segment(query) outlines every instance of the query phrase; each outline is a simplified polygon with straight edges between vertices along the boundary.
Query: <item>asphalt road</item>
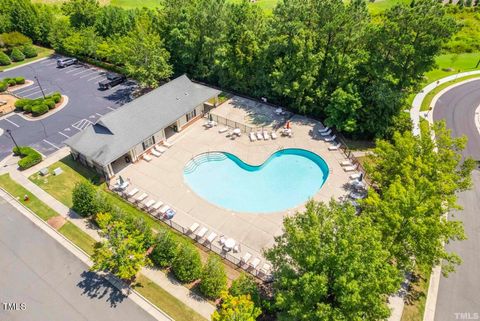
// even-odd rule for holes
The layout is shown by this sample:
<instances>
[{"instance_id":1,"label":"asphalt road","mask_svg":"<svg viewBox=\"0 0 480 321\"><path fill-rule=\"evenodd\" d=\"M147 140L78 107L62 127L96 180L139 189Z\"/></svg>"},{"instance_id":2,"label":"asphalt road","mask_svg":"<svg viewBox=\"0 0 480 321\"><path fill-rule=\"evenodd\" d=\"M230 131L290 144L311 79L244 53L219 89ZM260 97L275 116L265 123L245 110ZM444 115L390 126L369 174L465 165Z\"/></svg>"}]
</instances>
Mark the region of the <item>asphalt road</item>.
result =
<instances>
[{"instance_id":1,"label":"asphalt road","mask_svg":"<svg viewBox=\"0 0 480 321\"><path fill-rule=\"evenodd\" d=\"M0 72L0 78L21 76L34 81L33 85L14 91L17 96L32 99L42 97L42 88L46 96L57 91L69 97L69 102L63 109L42 120L28 121L15 114L11 114L5 119L0 120L0 126L3 130L10 129L15 139L19 145L28 145L33 147L43 154L48 155L62 147L65 140L92 123L96 122L99 117L121 106L130 100L130 93L135 89L135 83L130 81L108 90L102 91L98 89L98 82L105 79L105 71L101 69L87 65L74 65L61 69L56 67L57 56L6 72ZM5 134L0 137L0 160L9 155L13 146L12 140Z\"/></svg>"},{"instance_id":2,"label":"asphalt road","mask_svg":"<svg viewBox=\"0 0 480 321\"><path fill-rule=\"evenodd\" d=\"M449 219L459 220L463 221L468 240L450 243L445 247L450 251L455 252L461 256L463 263L457 267L456 272L452 273L446 278L442 277L440 281L435 316L435 321L472 320L480 320L480 171L476 169L473 173L473 189L459 194L459 204L463 207L463 211L453 212ZM435 107L433 117L435 121L444 119L451 130L453 136L467 135L469 144L463 154L480 161L480 135L474 123L475 110L480 104L480 79L457 87L441 96Z\"/></svg>"},{"instance_id":3,"label":"asphalt road","mask_svg":"<svg viewBox=\"0 0 480 321\"><path fill-rule=\"evenodd\" d=\"M108 321L132 321L136 320L149 321L154 320L151 316L132 301L125 297L105 280L88 271L88 267L9 204L0 198L0 321L76 321L97 320ZM16 303L17 310L7 310L14 305L6 307L5 303Z\"/></svg>"}]
</instances>

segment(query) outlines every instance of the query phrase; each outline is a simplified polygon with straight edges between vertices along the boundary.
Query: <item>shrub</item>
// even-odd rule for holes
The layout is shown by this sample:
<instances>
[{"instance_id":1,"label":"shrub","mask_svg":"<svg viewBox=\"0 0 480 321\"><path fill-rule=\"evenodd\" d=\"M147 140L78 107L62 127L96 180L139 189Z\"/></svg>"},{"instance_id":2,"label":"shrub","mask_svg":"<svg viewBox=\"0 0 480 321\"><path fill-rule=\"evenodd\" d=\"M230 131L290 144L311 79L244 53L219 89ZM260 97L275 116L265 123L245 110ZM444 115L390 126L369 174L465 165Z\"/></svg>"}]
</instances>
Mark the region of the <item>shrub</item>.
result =
<instances>
[{"instance_id":1,"label":"shrub","mask_svg":"<svg viewBox=\"0 0 480 321\"><path fill-rule=\"evenodd\" d=\"M37 56L38 54L38 53L35 47L31 45L25 45L22 49L22 51L26 58L32 58Z\"/></svg>"},{"instance_id":2,"label":"shrub","mask_svg":"<svg viewBox=\"0 0 480 321\"><path fill-rule=\"evenodd\" d=\"M258 286L256 282L252 276L245 274L247 273L242 273L238 278L233 281L231 286L229 290L230 294L234 296L249 295L256 306L260 306L261 302L260 301L260 295Z\"/></svg>"},{"instance_id":3,"label":"shrub","mask_svg":"<svg viewBox=\"0 0 480 321\"><path fill-rule=\"evenodd\" d=\"M17 109L24 110L25 106L31 104L32 100L31 99L23 98L22 99L18 99L15 103L15 106Z\"/></svg>"},{"instance_id":4,"label":"shrub","mask_svg":"<svg viewBox=\"0 0 480 321\"><path fill-rule=\"evenodd\" d=\"M3 66L10 65L11 63L11 61L9 57L2 51L0 51L0 65Z\"/></svg>"},{"instance_id":5,"label":"shrub","mask_svg":"<svg viewBox=\"0 0 480 321\"><path fill-rule=\"evenodd\" d=\"M96 202L97 198L96 199L97 192L95 186L91 183L87 181L83 181L76 184L72 192L72 196L73 208L77 213L85 217L98 213L98 203Z\"/></svg>"},{"instance_id":6,"label":"shrub","mask_svg":"<svg viewBox=\"0 0 480 321\"><path fill-rule=\"evenodd\" d=\"M49 108L47 104L44 102L39 104L38 104L31 107L31 112L32 112L34 116L39 116L44 114L48 112Z\"/></svg>"},{"instance_id":7,"label":"shrub","mask_svg":"<svg viewBox=\"0 0 480 321\"><path fill-rule=\"evenodd\" d=\"M13 149L13 153L20 156L21 158L18 162L19 167L22 171L23 170L27 169L41 162L42 161L42 157L40 153L39 153L35 150L34 149L27 146L21 146L18 148L14 147Z\"/></svg>"},{"instance_id":8,"label":"shrub","mask_svg":"<svg viewBox=\"0 0 480 321\"><path fill-rule=\"evenodd\" d=\"M7 82L8 82L9 86L15 86L16 84L16 83L15 79L11 78L9 78Z\"/></svg>"},{"instance_id":9,"label":"shrub","mask_svg":"<svg viewBox=\"0 0 480 321\"><path fill-rule=\"evenodd\" d=\"M169 267L172 263L175 258L177 252L178 246L177 242L175 241L171 232L167 230L164 230L159 232L156 239L155 246L150 256L153 263L157 266L161 268Z\"/></svg>"},{"instance_id":10,"label":"shrub","mask_svg":"<svg viewBox=\"0 0 480 321\"><path fill-rule=\"evenodd\" d=\"M184 244L180 246L180 247L176 256L172 263L172 269L174 274L180 281L184 283L188 283L193 281L199 278L201 273L201 265L202 267L200 256L197 250L193 245L189 244Z\"/></svg>"},{"instance_id":11,"label":"shrub","mask_svg":"<svg viewBox=\"0 0 480 321\"><path fill-rule=\"evenodd\" d=\"M199 287L199 289L207 298L214 299L219 297L222 291L226 289L227 285L227 277L222 263L219 257L214 254L210 254L207 262L202 270L201 277L201 281Z\"/></svg>"},{"instance_id":12,"label":"shrub","mask_svg":"<svg viewBox=\"0 0 480 321\"><path fill-rule=\"evenodd\" d=\"M25 59L25 55L17 48L13 48L13 49L10 56L12 61L16 62L23 61Z\"/></svg>"},{"instance_id":13,"label":"shrub","mask_svg":"<svg viewBox=\"0 0 480 321\"><path fill-rule=\"evenodd\" d=\"M3 81L0 81L0 92L6 91L8 87L9 86L7 82Z\"/></svg>"},{"instance_id":14,"label":"shrub","mask_svg":"<svg viewBox=\"0 0 480 321\"><path fill-rule=\"evenodd\" d=\"M32 42L32 40L28 37L24 35L19 32L12 32L8 33L4 33L0 35L1 42L7 47L15 47L33 43Z\"/></svg>"},{"instance_id":15,"label":"shrub","mask_svg":"<svg viewBox=\"0 0 480 321\"><path fill-rule=\"evenodd\" d=\"M55 92L55 93L51 95L51 96L55 103L59 103L61 99L61 94L59 92Z\"/></svg>"},{"instance_id":16,"label":"shrub","mask_svg":"<svg viewBox=\"0 0 480 321\"><path fill-rule=\"evenodd\" d=\"M48 98L50 99L46 99L45 98L44 103L48 108L49 109L53 109L55 106L55 100L54 102L53 98Z\"/></svg>"},{"instance_id":17,"label":"shrub","mask_svg":"<svg viewBox=\"0 0 480 321\"><path fill-rule=\"evenodd\" d=\"M14 78L17 85L24 84L25 84L25 78L23 77L16 77Z\"/></svg>"}]
</instances>

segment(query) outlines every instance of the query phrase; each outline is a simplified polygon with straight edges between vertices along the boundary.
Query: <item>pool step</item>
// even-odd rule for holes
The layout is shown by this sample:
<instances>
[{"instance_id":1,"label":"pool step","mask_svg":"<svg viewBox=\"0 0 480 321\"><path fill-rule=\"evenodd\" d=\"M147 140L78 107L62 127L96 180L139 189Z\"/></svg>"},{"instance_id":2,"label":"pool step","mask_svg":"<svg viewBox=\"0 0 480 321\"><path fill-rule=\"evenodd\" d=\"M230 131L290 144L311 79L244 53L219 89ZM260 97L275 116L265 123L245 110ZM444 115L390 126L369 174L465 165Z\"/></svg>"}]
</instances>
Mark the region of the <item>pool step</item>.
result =
<instances>
[{"instance_id":1,"label":"pool step","mask_svg":"<svg viewBox=\"0 0 480 321\"><path fill-rule=\"evenodd\" d=\"M202 154L196 156L190 160L187 164L184 169L184 174L188 174L194 172L197 167L202 164L211 161L222 161L226 159L227 159L227 157L224 153L216 152L210 152Z\"/></svg>"}]
</instances>

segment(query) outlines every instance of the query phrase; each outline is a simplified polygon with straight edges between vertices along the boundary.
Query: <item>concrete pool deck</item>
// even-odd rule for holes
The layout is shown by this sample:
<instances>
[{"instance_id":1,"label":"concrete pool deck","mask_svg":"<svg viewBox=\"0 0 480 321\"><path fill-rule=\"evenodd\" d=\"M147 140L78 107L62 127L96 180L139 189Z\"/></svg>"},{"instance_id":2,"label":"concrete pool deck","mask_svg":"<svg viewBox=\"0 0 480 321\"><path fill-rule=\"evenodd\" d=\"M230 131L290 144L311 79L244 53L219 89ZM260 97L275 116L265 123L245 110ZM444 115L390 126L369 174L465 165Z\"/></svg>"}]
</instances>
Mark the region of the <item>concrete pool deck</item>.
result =
<instances>
[{"instance_id":1,"label":"concrete pool deck","mask_svg":"<svg viewBox=\"0 0 480 321\"><path fill-rule=\"evenodd\" d=\"M143 160L122 169L118 174L131 181L130 189L135 187L148 194L148 199L160 200L174 208L178 212L172 221L188 229L195 222L208 229L207 237L210 231L235 239L240 245L240 253L232 254L239 258L248 252L261 258L263 249L271 247L274 243L274 236L282 234L283 218L287 215L292 215L304 209L304 204L283 212L263 214L233 212L210 203L191 190L184 180L183 171L185 166L191 158L199 154L211 151L224 151L234 154L249 164L258 165L264 162L268 157L279 149L292 148L302 148L318 154L327 162L330 173L324 185L314 196L314 200L327 202L332 198L339 199L347 194L345 187L351 173L345 173L339 162L347 160L341 151L329 151L328 147L332 145L323 141L317 130L323 127L321 123L301 116L295 116L290 119L294 137L283 137L277 132L278 139L250 142L248 135L244 134L234 140L226 137L226 133L219 133L220 125L209 129L205 129L203 120L199 120L183 131L171 138L173 145L163 155L148 162ZM218 238L213 242L218 245Z\"/></svg>"}]
</instances>

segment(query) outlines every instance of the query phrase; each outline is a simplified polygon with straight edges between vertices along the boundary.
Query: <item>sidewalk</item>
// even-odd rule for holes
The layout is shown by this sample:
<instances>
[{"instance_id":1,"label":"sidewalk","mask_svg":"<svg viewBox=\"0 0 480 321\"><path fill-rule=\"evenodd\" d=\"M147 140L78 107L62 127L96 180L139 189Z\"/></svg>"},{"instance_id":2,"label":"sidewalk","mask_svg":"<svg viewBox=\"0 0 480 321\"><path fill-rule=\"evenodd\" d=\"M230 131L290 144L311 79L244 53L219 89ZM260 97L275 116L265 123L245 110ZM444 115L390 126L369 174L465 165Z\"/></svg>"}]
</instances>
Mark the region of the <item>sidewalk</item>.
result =
<instances>
[{"instance_id":1,"label":"sidewalk","mask_svg":"<svg viewBox=\"0 0 480 321\"><path fill-rule=\"evenodd\" d=\"M40 169L48 166L57 161L65 156L65 150L61 149L43 162L24 172L19 172L15 166L8 166L1 171L6 172L10 174L11 178L29 191L43 202L49 206L60 215L69 220L78 227L88 234L97 241L102 240L96 229L90 228L90 224L87 219L83 218L72 210L54 198L42 189L29 180L27 177L36 172ZM179 283L171 280L162 272L151 268L143 268L141 273L157 284L176 298L191 308L204 317L209 320L216 307L201 297L196 295Z\"/></svg>"}]
</instances>

